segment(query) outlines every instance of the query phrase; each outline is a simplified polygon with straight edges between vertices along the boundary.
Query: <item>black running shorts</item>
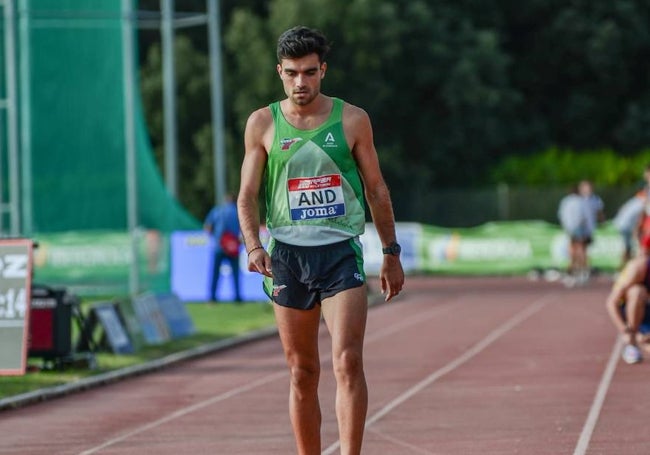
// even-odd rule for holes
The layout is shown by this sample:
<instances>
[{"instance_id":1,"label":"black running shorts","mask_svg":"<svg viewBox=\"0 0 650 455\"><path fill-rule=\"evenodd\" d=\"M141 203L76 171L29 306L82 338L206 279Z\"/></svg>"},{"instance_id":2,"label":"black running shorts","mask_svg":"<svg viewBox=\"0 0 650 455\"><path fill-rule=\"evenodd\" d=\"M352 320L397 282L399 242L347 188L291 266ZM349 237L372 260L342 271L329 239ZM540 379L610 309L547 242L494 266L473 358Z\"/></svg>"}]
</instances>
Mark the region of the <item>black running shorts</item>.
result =
<instances>
[{"instance_id":1,"label":"black running shorts","mask_svg":"<svg viewBox=\"0 0 650 455\"><path fill-rule=\"evenodd\" d=\"M361 286L365 283L366 278L363 269L363 259L361 246L356 237L337 243L319 246L295 246L273 240L270 252L272 263L273 280L266 279L264 285L265 292L276 304L287 307L306 310L311 309L325 299L345 290Z\"/></svg>"}]
</instances>

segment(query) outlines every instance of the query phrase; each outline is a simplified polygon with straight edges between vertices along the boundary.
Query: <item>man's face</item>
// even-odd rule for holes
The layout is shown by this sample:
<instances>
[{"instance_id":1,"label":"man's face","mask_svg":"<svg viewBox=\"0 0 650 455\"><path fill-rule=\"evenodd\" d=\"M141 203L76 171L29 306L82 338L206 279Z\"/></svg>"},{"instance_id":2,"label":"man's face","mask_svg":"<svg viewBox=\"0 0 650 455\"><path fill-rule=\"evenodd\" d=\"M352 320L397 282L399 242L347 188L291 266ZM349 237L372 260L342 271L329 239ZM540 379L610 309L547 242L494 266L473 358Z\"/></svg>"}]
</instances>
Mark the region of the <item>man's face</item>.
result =
<instances>
[{"instance_id":1,"label":"man's face","mask_svg":"<svg viewBox=\"0 0 650 455\"><path fill-rule=\"evenodd\" d=\"M285 93L293 104L300 106L306 105L315 99L320 92L321 79L324 77L326 69L326 63L320 63L317 54L314 53L298 59L284 59L277 66L277 70L283 83Z\"/></svg>"}]
</instances>

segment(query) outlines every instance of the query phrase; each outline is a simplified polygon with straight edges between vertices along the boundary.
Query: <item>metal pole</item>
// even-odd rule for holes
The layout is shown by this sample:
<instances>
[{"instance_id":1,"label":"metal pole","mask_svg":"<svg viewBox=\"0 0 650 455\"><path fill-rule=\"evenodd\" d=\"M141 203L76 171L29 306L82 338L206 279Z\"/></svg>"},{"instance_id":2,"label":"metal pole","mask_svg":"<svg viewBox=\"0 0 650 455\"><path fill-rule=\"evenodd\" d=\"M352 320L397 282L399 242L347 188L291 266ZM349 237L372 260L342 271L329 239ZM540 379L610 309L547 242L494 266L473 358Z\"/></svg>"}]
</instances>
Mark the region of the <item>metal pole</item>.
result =
<instances>
[{"instance_id":1,"label":"metal pole","mask_svg":"<svg viewBox=\"0 0 650 455\"><path fill-rule=\"evenodd\" d=\"M4 0L5 46L5 57L6 99L7 131L8 163L8 175L10 226L10 235L16 237L20 232L19 181L20 183L19 167L17 92L15 41L15 15L14 0Z\"/></svg>"},{"instance_id":2,"label":"metal pole","mask_svg":"<svg viewBox=\"0 0 650 455\"><path fill-rule=\"evenodd\" d=\"M209 52L211 75L212 126L213 136L214 164L215 198L215 204L222 202L226 191L226 170L224 124L222 69L221 46L220 15L218 0L207 0L209 43Z\"/></svg>"},{"instance_id":3,"label":"metal pole","mask_svg":"<svg viewBox=\"0 0 650 455\"><path fill-rule=\"evenodd\" d=\"M33 199L32 184L31 113L31 70L29 4L28 0L21 0L19 11L20 36L19 40L20 54L20 98L21 106L20 110L21 154L22 163L20 167L22 178L22 198L17 195L18 191L13 191L13 197L18 197L22 202L22 234L26 236L32 235L33 227L33 213L32 203Z\"/></svg>"},{"instance_id":4,"label":"metal pole","mask_svg":"<svg viewBox=\"0 0 650 455\"><path fill-rule=\"evenodd\" d=\"M176 83L174 68L175 68L174 35L174 0L163 0L162 5L162 47L163 81L164 123L165 147L165 178L168 191L172 196L177 197L177 140L176 107L175 91Z\"/></svg>"},{"instance_id":5,"label":"metal pole","mask_svg":"<svg viewBox=\"0 0 650 455\"><path fill-rule=\"evenodd\" d=\"M138 217L136 154L135 118L134 109L135 68L134 61L133 16L132 0L122 0L122 38L124 98L125 146L126 179L127 193L127 220L128 228L131 238L131 250L132 256L129 279L129 287L130 295L134 296L139 292L138 253L138 240L137 235Z\"/></svg>"}]
</instances>

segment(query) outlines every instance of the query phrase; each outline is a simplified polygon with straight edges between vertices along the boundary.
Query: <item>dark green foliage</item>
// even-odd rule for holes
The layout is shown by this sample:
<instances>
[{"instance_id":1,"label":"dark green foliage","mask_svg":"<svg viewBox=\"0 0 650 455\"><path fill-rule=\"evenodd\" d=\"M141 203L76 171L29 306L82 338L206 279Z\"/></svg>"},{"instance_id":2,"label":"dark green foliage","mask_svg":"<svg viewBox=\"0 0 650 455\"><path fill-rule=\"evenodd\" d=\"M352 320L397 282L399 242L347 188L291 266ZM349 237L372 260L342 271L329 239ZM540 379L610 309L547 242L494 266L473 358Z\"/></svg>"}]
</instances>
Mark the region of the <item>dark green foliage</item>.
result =
<instances>
[{"instance_id":1,"label":"dark green foliage","mask_svg":"<svg viewBox=\"0 0 650 455\"><path fill-rule=\"evenodd\" d=\"M530 157L514 156L506 159L492 170L491 175L492 182L536 186L564 184L568 185L573 184L583 179L590 179L599 186L620 187L633 186L643 181L643 171L650 162L650 149L644 151L633 156L621 156L610 149L580 152L552 148Z\"/></svg>"},{"instance_id":2,"label":"dark green foliage","mask_svg":"<svg viewBox=\"0 0 650 455\"><path fill-rule=\"evenodd\" d=\"M251 0L244 2L225 1L221 4L225 54L226 113L228 132L229 186L238 186L237 168L242 158L244 124L250 112L284 95L275 70L275 42L280 32L298 23L323 29L333 45L322 90L365 108L372 118L380 160L393 195L404 201L414 189L427 190L443 187L480 187L503 179L507 181L518 178L534 184L559 183L587 176L602 184L628 183L639 175L646 159L628 158L650 146L650 2L638 0L595 0L587 1L531 0L526 2L461 0L304 0ZM212 184L202 168L210 165L208 94L201 100L185 101L197 109L188 115L184 142L192 161L182 167L181 182L187 182L188 192L182 199L199 216L207 209ZM203 53L206 46L192 33L193 46L179 46L180 52ZM198 65L188 72L186 84L204 77ZM568 152L563 150L602 150L606 152ZM549 150L528 162L526 157ZM149 119L162 117L150 110ZM192 96L183 89L178 96Z\"/></svg>"}]
</instances>

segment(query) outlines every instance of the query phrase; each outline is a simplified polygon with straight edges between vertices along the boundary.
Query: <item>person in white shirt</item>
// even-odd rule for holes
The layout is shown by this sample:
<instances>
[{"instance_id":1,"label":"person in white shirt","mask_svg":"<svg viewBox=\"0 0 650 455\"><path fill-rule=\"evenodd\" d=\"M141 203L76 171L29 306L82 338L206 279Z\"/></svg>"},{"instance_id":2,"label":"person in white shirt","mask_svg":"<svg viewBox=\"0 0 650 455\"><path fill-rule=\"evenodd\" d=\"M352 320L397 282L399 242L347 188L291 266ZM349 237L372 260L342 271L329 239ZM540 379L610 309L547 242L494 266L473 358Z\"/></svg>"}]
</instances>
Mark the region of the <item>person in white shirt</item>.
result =
<instances>
[{"instance_id":1,"label":"person in white shirt","mask_svg":"<svg viewBox=\"0 0 650 455\"><path fill-rule=\"evenodd\" d=\"M587 254L587 247L590 242L594 227L591 219L589 215L589 207L585 199L578 194L578 189L575 185L569 192L560 202L557 215L561 226L569 238L569 265L567 270L569 277L583 278L588 269Z\"/></svg>"}]
</instances>

